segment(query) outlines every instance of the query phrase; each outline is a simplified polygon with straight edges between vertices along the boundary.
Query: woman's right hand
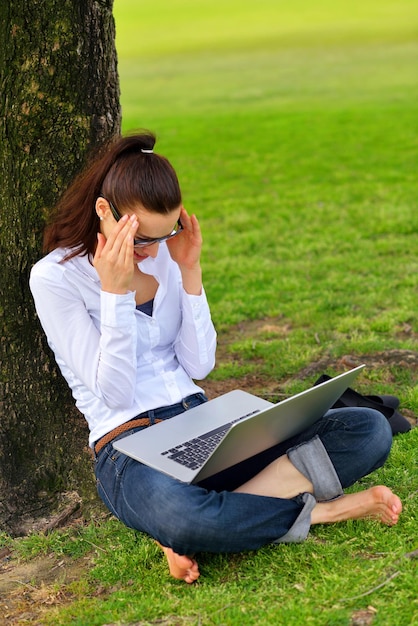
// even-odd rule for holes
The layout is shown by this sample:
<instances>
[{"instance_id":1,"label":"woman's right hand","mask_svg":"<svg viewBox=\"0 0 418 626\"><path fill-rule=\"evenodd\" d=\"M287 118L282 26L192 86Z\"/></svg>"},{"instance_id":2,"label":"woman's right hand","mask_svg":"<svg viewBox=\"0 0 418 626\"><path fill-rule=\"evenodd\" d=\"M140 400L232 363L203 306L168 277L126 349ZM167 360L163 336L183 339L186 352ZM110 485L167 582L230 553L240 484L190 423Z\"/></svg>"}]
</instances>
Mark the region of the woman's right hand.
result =
<instances>
[{"instance_id":1,"label":"woman's right hand","mask_svg":"<svg viewBox=\"0 0 418 626\"><path fill-rule=\"evenodd\" d=\"M107 239L100 231L97 235L97 246L93 260L93 265L98 273L103 291L119 294L124 294L128 292L130 287L134 272L133 245L134 236L138 228L138 221L135 215L130 216L124 215L115 225Z\"/></svg>"}]
</instances>

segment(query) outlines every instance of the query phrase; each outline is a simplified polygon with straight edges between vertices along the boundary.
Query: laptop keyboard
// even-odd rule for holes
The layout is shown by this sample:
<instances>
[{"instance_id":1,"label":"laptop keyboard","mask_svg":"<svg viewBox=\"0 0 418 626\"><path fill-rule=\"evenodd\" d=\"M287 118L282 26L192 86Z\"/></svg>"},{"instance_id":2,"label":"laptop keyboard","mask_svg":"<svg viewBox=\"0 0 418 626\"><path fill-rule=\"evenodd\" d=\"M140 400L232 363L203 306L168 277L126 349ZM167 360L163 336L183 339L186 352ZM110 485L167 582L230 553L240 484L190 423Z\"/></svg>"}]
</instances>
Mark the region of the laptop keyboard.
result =
<instances>
[{"instance_id":1,"label":"laptop keyboard","mask_svg":"<svg viewBox=\"0 0 418 626\"><path fill-rule=\"evenodd\" d=\"M259 412L258 409L217 428L167 450L160 454L192 470L197 470L202 466L217 446L222 440L232 425L244 418Z\"/></svg>"}]
</instances>

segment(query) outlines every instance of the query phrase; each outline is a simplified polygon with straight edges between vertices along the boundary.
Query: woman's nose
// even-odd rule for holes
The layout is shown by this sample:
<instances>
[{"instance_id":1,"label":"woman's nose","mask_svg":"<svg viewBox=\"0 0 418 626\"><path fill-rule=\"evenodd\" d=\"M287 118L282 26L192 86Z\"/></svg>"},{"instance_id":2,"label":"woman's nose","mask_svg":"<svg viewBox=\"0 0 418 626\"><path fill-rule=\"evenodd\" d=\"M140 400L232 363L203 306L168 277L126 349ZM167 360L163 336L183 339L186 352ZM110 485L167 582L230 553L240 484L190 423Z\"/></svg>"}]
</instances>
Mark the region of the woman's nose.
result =
<instances>
[{"instance_id":1,"label":"woman's nose","mask_svg":"<svg viewBox=\"0 0 418 626\"><path fill-rule=\"evenodd\" d=\"M153 258L154 258L157 256L159 247L159 243L158 242L154 242L156 243L153 243L148 246L144 246L143 249L144 250L145 250L147 254Z\"/></svg>"}]
</instances>

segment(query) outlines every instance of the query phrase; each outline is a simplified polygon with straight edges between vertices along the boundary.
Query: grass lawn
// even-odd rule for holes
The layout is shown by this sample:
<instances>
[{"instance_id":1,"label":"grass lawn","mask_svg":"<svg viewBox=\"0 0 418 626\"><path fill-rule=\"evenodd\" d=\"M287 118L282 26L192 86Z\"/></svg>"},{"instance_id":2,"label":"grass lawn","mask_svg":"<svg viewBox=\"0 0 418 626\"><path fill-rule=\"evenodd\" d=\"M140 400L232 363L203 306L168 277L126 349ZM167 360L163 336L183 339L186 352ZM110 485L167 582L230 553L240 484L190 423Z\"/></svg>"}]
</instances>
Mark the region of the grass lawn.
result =
<instances>
[{"instance_id":1,"label":"grass lawn","mask_svg":"<svg viewBox=\"0 0 418 626\"><path fill-rule=\"evenodd\" d=\"M187 209L198 214L205 240L203 263L205 286L219 333L220 357L207 383L211 390L220 385L245 386L260 393L288 394L308 386L325 367L330 374L340 372L349 360L370 364L356 388L366 393L391 392L401 397L402 411L412 418L418 414L417 301L418 240L417 125L418 4L409 0L352 0L349 4L335 1L231 0L114 0L124 131L147 127L158 134L157 149L171 160L178 172ZM375 522L356 522L314 528L305 544L267 547L255 553L230 556L200 554L201 579L191 587L170 579L162 556L152 541L106 517L90 524L13 542L3 537L23 562L45 555L53 562L75 563L79 571L68 580L42 586L26 585L27 601L40 605L38 617L14 623L101 625L108 624L221 625L407 626L418 623L416 582L418 497L418 429L396 438L388 464L353 489L384 483L396 491L404 502L404 513L397 527L387 528Z\"/></svg>"}]
</instances>

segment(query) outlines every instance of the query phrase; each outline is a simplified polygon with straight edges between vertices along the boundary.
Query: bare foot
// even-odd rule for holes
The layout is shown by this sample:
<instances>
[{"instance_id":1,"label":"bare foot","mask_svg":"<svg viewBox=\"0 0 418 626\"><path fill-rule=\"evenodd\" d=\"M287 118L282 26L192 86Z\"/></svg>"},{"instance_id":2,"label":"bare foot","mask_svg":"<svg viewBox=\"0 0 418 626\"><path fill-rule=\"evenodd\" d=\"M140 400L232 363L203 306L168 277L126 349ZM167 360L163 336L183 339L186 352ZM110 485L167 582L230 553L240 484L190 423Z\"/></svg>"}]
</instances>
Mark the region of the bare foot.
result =
<instances>
[{"instance_id":1,"label":"bare foot","mask_svg":"<svg viewBox=\"0 0 418 626\"><path fill-rule=\"evenodd\" d=\"M393 525L397 523L402 509L402 504L399 498L388 488L384 486L376 486L364 491L352 494L345 495L338 499L328 502L318 503L312 511L311 524L317 524L330 523L354 519L364 519L368 518L377 519L386 524Z\"/></svg>"},{"instance_id":2,"label":"bare foot","mask_svg":"<svg viewBox=\"0 0 418 626\"><path fill-rule=\"evenodd\" d=\"M200 574L196 560L186 555L180 555L176 553L170 548L163 546L158 542L156 542L163 551L167 559L170 573L174 578L183 580L189 584L193 583L200 575Z\"/></svg>"}]
</instances>

